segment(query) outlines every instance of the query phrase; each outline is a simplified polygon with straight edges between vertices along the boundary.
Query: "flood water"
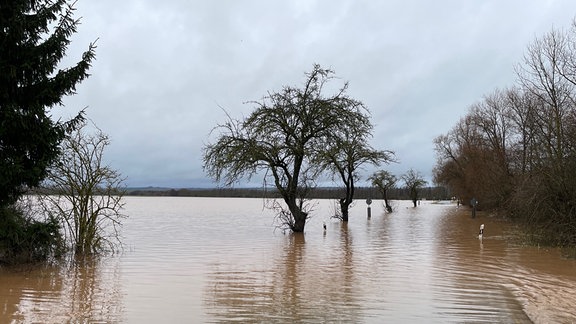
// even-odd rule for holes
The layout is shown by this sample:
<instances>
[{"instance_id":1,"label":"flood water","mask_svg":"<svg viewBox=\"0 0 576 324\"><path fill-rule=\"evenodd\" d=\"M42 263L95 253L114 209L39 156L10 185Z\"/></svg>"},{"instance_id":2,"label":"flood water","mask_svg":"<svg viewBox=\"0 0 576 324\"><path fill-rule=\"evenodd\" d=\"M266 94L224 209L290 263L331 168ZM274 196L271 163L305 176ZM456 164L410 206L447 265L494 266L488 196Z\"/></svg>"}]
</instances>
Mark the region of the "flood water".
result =
<instances>
[{"instance_id":1,"label":"flood water","mask_svg":"<svg viewBox=\"0 0 576 324\"><path fill-rule=\"evenodd\" d=\"M250 323L320 323L333 322L356 323L411 322L422 323L531 323L576 323L576 261L563 258L558 250L515 246L504 240L508 225L479 212L477 219L471 219L469 210L449 203L422 202L416 209L404 201L394 202L396 212L385 215L381 200L372 203L372 217L368 220L365 202L358 202L351 212L349 225L329 218L335 209L332 201L318 201L303 235L286 234L275 228L273 212L264 209L260 199L182 198L127 197L125 213L129 216L123 227L124 251L114 256L55 266L0 269L0 323L210 323L227 322ZM478 239L478 230L481 223L486 225L483 240Z\"/></svg>"}]
</instances>

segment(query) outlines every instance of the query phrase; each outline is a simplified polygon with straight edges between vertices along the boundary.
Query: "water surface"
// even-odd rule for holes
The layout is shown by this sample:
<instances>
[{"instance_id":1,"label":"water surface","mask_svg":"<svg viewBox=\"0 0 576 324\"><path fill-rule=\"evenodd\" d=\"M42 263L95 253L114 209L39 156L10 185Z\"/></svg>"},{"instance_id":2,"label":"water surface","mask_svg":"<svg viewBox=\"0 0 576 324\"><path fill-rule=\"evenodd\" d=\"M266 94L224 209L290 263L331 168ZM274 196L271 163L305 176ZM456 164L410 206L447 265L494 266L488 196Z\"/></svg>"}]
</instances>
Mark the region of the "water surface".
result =
<instances>
[{"instance_id":1,"label":"water surface","mask_svg":"<svg viewBox=\"0 0 576 324\"><path fill-rule=\"evenodd\" d=\"M469 210L452 204L425 202L415 209L409 202L395 202L395 213L385 214L381 201L372 203L372 217L368 219L365 204L359 201L352 210L349 224L343 224L329 217L336 211L332 201L317 201L305 233L298 235L285 233L275 227L273 213L265 209L262 199L185 198L179 197L128 197L125 211L129 216L123 228L124 252L115 256L58 266L31 267L14 270L0 269L0 323L120 322L125 323L207 323L230 322L246 323L295 322L311 323L340 322L366 323L403 322L444 323L448 322L525 323L576 322L576 261L563 258L557 250L514 246L503 239L509 225L480 213L476 219L471 219ZM478 228L483 222L486 227L483 240L478 239Z\"/></svg>"}]
</instances>

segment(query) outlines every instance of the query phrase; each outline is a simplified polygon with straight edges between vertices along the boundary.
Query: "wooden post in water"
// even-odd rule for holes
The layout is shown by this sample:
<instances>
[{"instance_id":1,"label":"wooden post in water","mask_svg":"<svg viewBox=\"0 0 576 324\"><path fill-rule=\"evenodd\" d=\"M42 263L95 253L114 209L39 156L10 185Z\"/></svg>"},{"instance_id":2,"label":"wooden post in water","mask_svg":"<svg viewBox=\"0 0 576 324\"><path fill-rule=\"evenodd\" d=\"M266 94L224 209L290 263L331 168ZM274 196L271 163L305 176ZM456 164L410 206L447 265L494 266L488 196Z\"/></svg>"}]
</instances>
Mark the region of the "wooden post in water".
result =
<instances>
[{"instance_id":1,"label":"wooden post in water","mask_svg":"<svg viewBox=\"0 0 576 324\"><path fill-rule=\"evenodd\" d=\"M370 218L371 218L371 208L370 206L372 202L371 198L369 198L366 200L367 206L368 204L367 209L367 217Z\"/></svg>"}]
</instances>

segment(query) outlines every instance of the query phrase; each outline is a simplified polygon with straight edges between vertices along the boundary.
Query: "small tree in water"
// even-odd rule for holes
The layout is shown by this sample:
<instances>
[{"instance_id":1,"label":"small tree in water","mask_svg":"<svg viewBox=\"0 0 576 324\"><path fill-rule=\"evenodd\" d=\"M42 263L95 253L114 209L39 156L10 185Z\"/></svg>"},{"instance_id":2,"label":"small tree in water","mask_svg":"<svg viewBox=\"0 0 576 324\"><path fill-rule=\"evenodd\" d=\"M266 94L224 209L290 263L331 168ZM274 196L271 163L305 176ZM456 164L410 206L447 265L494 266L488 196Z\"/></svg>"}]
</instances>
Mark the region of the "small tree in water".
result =
<instances>
[{"instance_id":1,"label":"small tree in water","mask_svg":"<svg viewBox=\"0 0 576 324\"><path fill-rule=\"evenodd\" d=\"M302 88L287 86L278 92L270 92L261 102L251 102L257 107L249 117L241 121L230 118L227 122L215 128L221 132L216 142L208 145L204 148L204 169L208 175L229 186L243 178L250 179L253 175L264 173L264 183L271 181L278 190L285 205L274 204L281 207L279 214L285 225L295 232L303 232L309 211L305 203L309 190L313 185L320 168L314 158L322 154L329 147L328 142L333 135L366 122L365 109L362 104L348 97L346 84L331 95L325 95L324 87L333 77L333 71L324 69L315 64L312 71L306 74L306 79Z\"/></svg>"},{"instance_id":2,"label":"small tree in water","mask_svg":"<svg viewBox=\"0 0 576 324\"><path fill-rule=\"evenodd\" d=\"M373 149L367 142L371 134L372 126L367 116L365 116L364 123L355 125L353 128L334 133L329 141L327 150L317 157L318 164L332 173L333 178L341 180L344 185L344 197L339 199L340 211L342 221L347 222L349 217L349 209L354 199L355 187L355 183L359 178L358 170L365 164L379 165L382 163L388 163L393 160L394 153L390 151L382 151Z\"/></svg>"},{"instance_id":3,"label":"small tree in water","mask_svg":"<svg viewBox=\"0 0 576 324\"><path fill-rule=\"evenodd\" d=\"M417 207L417 203L419 196L420 189L424 187L427 182L425 181L420 173L412 169L411 169L401 176L401 177L405 184L406 188L409 192L410 199L412 200L414 207Z\"/></svg>"},{"instance_id":4,"label":"small tree in water","mask_svg":"<svg viewBox=\"0 0 576 324\"><path fill-rule=\"evenodd\" d=\"M392 207L389 203L388 196L388 190L389 190L395 187L397 180L396 176L387 171L383 170L380 170L375 172L372 176L369 177L369 180L371 180L372 186L376 187L381 193L385 203L386 212L390 213L393 211Z\"/></svg>"},{"instance_id":5,"label":"small tree in water","mask_svg":"<svg viewBox=\"0 0 576 324\"><path fill-rule=\"evenodd\" d=\"M45 184L53 195L45 195L42 200L46 210L62 222L67 233L66 237L73 247L75 254L80 255L91 254L113 249L120 243L118 232L121 221L125 216L120 213L123 206L123 179L119 173L103 163L103 156L104 150L110 143L108 136L98 129L95 134L85 133L86 123L82 128L72 133L61 145L62 154L59 160L51 168Z\"/></svg>"}]
</instances>

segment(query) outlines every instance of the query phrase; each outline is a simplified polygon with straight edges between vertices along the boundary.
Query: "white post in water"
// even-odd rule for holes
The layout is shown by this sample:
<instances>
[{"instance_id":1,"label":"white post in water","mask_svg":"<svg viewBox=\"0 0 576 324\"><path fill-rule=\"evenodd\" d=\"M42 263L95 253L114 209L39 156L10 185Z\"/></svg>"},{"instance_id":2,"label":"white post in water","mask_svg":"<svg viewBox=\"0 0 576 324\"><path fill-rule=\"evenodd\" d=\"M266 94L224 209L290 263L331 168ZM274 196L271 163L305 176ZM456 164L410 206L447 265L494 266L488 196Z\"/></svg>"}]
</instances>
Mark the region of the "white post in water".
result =
<instances>
[{"instance_id":1,"label":"white post in water","mask_svg":"<svg viewBox=\"0 0 576 324\"><path fill-rule=\"evenodd\" d=\"M480 226L479 235L478 237L481 241L483 238L484 224L481 224Z\"/></svg>"},{"instance_id":2,"label":"white post in water","mask_svg":"<svg viewBox=\"0 0 576 324\"><path fill-rule=\"evenodd\" d=\"M370 218L371 218L371 208L370 206L372 202L371 198L369 198L366 200L367 206L368 204L367 209L367 217Z\"/></svg>"}]
</instances>

